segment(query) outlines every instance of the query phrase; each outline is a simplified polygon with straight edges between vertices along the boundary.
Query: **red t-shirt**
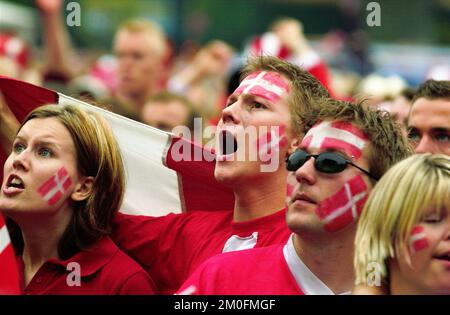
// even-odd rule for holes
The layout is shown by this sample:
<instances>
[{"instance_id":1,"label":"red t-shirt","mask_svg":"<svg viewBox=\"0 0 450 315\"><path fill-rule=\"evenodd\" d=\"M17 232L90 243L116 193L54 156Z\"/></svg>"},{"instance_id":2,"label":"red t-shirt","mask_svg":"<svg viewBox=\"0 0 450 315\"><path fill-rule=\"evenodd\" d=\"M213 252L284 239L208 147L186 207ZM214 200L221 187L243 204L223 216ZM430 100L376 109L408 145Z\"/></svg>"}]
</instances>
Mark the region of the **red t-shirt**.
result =
<instances>
[{"instance_id":1,"label":"red t-shirt","mask_svg":"<svg viewBox=\"0 0 450 315\"><path fill-rule=\"evenodd\" d=\"M291 233L285 222L285 208L271 215L245 222L233 222L233 211L198 211L180 214L171 214L161 217L153 217L118 214L115 220L115 227L113 235L113 239L118 246L142 265L155 282L159 292L163 294L173 294L193 271L203 262L214 255L222 253L225 244L229 245L229 238L242 237L244 241L248 240L250 245L243 248L260 247L274 244L285 243Z\"/></svg>"},{"instance_id":2,"label":"red t-shirt","mask_svg":"<svg viewBox=\"0 0 450 315\"><path fill-rule=\"evenodd\" d=\"M283 253L284 244L278 244L272 246L236 252L225 253L214 257L203 263L187 280L178 291L178 294L209 295L303 295L302 291L299 287L289 268Z\"/></svg>"},{"instance_id":3,"label":"red t-shirt","mask_svg":"<svg viewBox=\"0 0 450 315\"><path fill-rule=\"evenodd\" d=\"M44 294L55 295L111 295L122 294L126 295L131 294L156 294L156 288L153 282L146 272L134 261L119 249L112 241L109 237L104 237L88 250L82 251L78 253L68 260L61 261L54 259L49 260L42 265L23 292L28 295L40 295ZM80 283L74 283L75 278L73 276L76 269L72 263L79 263ZM21 257L18 257L19 269L22 286L23 284L23 272L24 266Z\"/></svg>"}]
</instances>

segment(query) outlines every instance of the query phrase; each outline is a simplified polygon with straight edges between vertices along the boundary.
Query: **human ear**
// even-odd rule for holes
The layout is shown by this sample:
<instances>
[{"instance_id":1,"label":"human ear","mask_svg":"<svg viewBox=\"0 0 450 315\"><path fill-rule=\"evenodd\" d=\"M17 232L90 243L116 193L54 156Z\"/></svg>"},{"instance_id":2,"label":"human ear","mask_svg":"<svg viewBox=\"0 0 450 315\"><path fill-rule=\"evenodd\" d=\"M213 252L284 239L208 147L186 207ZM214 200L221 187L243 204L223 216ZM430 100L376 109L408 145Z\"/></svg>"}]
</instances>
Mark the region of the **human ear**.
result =
<instances>
[{"instance_id":1,"label":"human ear","mask_svg":"<svg viewBox=\"0 0 450 315\"><path fill-rule=\"evenodd\" d=\"M71 199L75 201L82 201L88 198L91 194L93 190L94 178L91 176L87 176L89 177L84 177L80 179L80 181L76 184L75 189L72 193L71 195Z\"/></svg>"}]
</instances>

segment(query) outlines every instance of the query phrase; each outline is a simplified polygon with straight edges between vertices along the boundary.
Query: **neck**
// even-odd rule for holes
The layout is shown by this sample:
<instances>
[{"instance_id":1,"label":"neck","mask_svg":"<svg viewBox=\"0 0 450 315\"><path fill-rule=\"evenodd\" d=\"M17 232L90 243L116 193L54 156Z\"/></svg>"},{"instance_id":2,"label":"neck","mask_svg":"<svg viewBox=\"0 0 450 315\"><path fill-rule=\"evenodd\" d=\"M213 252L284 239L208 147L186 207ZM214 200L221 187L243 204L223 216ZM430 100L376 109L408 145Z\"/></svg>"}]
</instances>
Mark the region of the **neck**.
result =
<instances>
[{"instance_id":1,"label":"neck","mask_svg":"<svg viewBox=\"0 0 450 315\"><path fill-rule=\"evenodd\" d=\"M116 98L124 105L128 105L133 111L140 112L142 108L152 95L156 92L156 88L152 87L153 88L149 88L144 92L140 93L136 92L126 92L119 90L118 90L116 94Z\"/></svg>"},{"instance_id":2,"label":"neck","mask_svg":"<svg viewBox=\"0 0 450 315\"><path fill-rule=\"evenodd\" d=\"M238 222L247 221L275 213L285 207L286 191L286 179L287 175L283 172L279 172L280 174L269 179L256 179L253 184L249 184L248 182L235 186L234 193L235 197L234 216L234 221Z\"/></svg>"},{"instance_id":3,"label":"neck","mask_svg":"<svg viewBox=\"0 0 450 315\"><path fill-rule=\"evenodd\" d=\"M327 235L322 239L318 239L314 237L306 238L301 234L294 233L294 244L297 254L308 268L324 283L335 293L338 294L351 291L354 284L353 257L354 252L353 245L353 241L354 233L346 233L343 235Z\"/></svg>"},{"instance_id":4,"label":"neck","mask_svg":"<svg viewBox=\"0 0 450 315\"><path fill-rule=\"evenodd\" d=\"M42 215L19 219L17 221L22 233L24 243L24 247L22 257L24 264L25 283L27 285L39 268L48 260L52 258L59 258L58 251L58 244L70 221L72 211L60 209L55 214L49 215Z\"/></svg>"}]
</instances>

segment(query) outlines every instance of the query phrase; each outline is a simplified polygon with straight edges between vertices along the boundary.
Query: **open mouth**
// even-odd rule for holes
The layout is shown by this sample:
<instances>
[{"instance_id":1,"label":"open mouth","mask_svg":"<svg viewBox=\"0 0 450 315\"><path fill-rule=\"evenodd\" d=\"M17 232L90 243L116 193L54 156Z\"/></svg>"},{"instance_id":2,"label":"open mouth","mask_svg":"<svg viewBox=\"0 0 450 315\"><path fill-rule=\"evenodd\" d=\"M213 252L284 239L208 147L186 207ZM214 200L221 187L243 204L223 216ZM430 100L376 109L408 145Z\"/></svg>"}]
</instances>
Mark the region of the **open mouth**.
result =
<instances>
[{"instance_id":1,"label":"open mouth","mask_svg":"<svg viewBox=\"0 0 450 315\"><path fill-rule=\"evenodd\" d=\"M7 188L11 188L24 189L25 187L23 182L21 178L15 175L10 175L7 182L6 186Z\"/></svg>"},{"instance_id":2,"label":"open mouth","mask_svg":"<svg viewBox=\"0 0 450 315\"><path fill-rule=\"evenodd\" d=\"M443 260L449 262L450 262L450 253L448 254L447 254L439 256L435 256L436 259Z\"/></svg>"},{"instance_id":3,"label":"open mouth","mask_svg":"<svg viewBox=\"0 0 450 315\"><path fill-rule=\"evenodd\" d=\"M219 133L219 151L217 155L217 159L220 161L223 161L227 159L227 157L231 157L237 150L238 149L238 145L237 141L235 137L230 131L224 130Z\"/></svg>"}]
</instances>

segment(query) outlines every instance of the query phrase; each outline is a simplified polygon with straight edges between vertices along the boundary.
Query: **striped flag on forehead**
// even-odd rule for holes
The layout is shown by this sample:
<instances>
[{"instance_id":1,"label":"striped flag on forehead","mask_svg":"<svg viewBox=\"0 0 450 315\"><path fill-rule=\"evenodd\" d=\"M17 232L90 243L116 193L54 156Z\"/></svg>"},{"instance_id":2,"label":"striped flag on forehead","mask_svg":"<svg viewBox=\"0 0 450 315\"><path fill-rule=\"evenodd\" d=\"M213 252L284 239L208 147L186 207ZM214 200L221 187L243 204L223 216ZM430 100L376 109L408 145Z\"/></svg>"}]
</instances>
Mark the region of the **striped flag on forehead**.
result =
<instances>
[{"instance_id":1,"label":"striped flag on forehead","mask_svg":"<svg viewBox=\"0 0 450 315\"><path fill-rule=\"evenodd\" d=\"M357 159L361 157L363 149L368 140L367 136L355 126L347 122L337 121L331 122L325 121L317 124L308 131L302 142L302 146L308 148L331 149L341 149L349 155Z\"/></svg>"},{"instance_id":2,"label":"striped flag on forehead","mask_svg":"<svg viewBox=\"0 0 450 315\"><path fill-rule=\"evenodd\" d=\"M289 86L278 73L272 72L263 71L257 72L251 74L244 79L234 93L243 94L251 94L263 97L270 100L275 102L281 98L283 94L289 91Z\"/></svg>"},{"instance_id":3,"label":"striped flag on forehead","mask_svg":"<svg viewBox=\"0 0 450 315\"><path fill-rule=\"evenodd\" d=\"M19 275L16 262L14 251L11 244L9 235L5 223L1 214L0 215L0 295L9 294L20 294Z\"/></svg>"}]
</instances>

